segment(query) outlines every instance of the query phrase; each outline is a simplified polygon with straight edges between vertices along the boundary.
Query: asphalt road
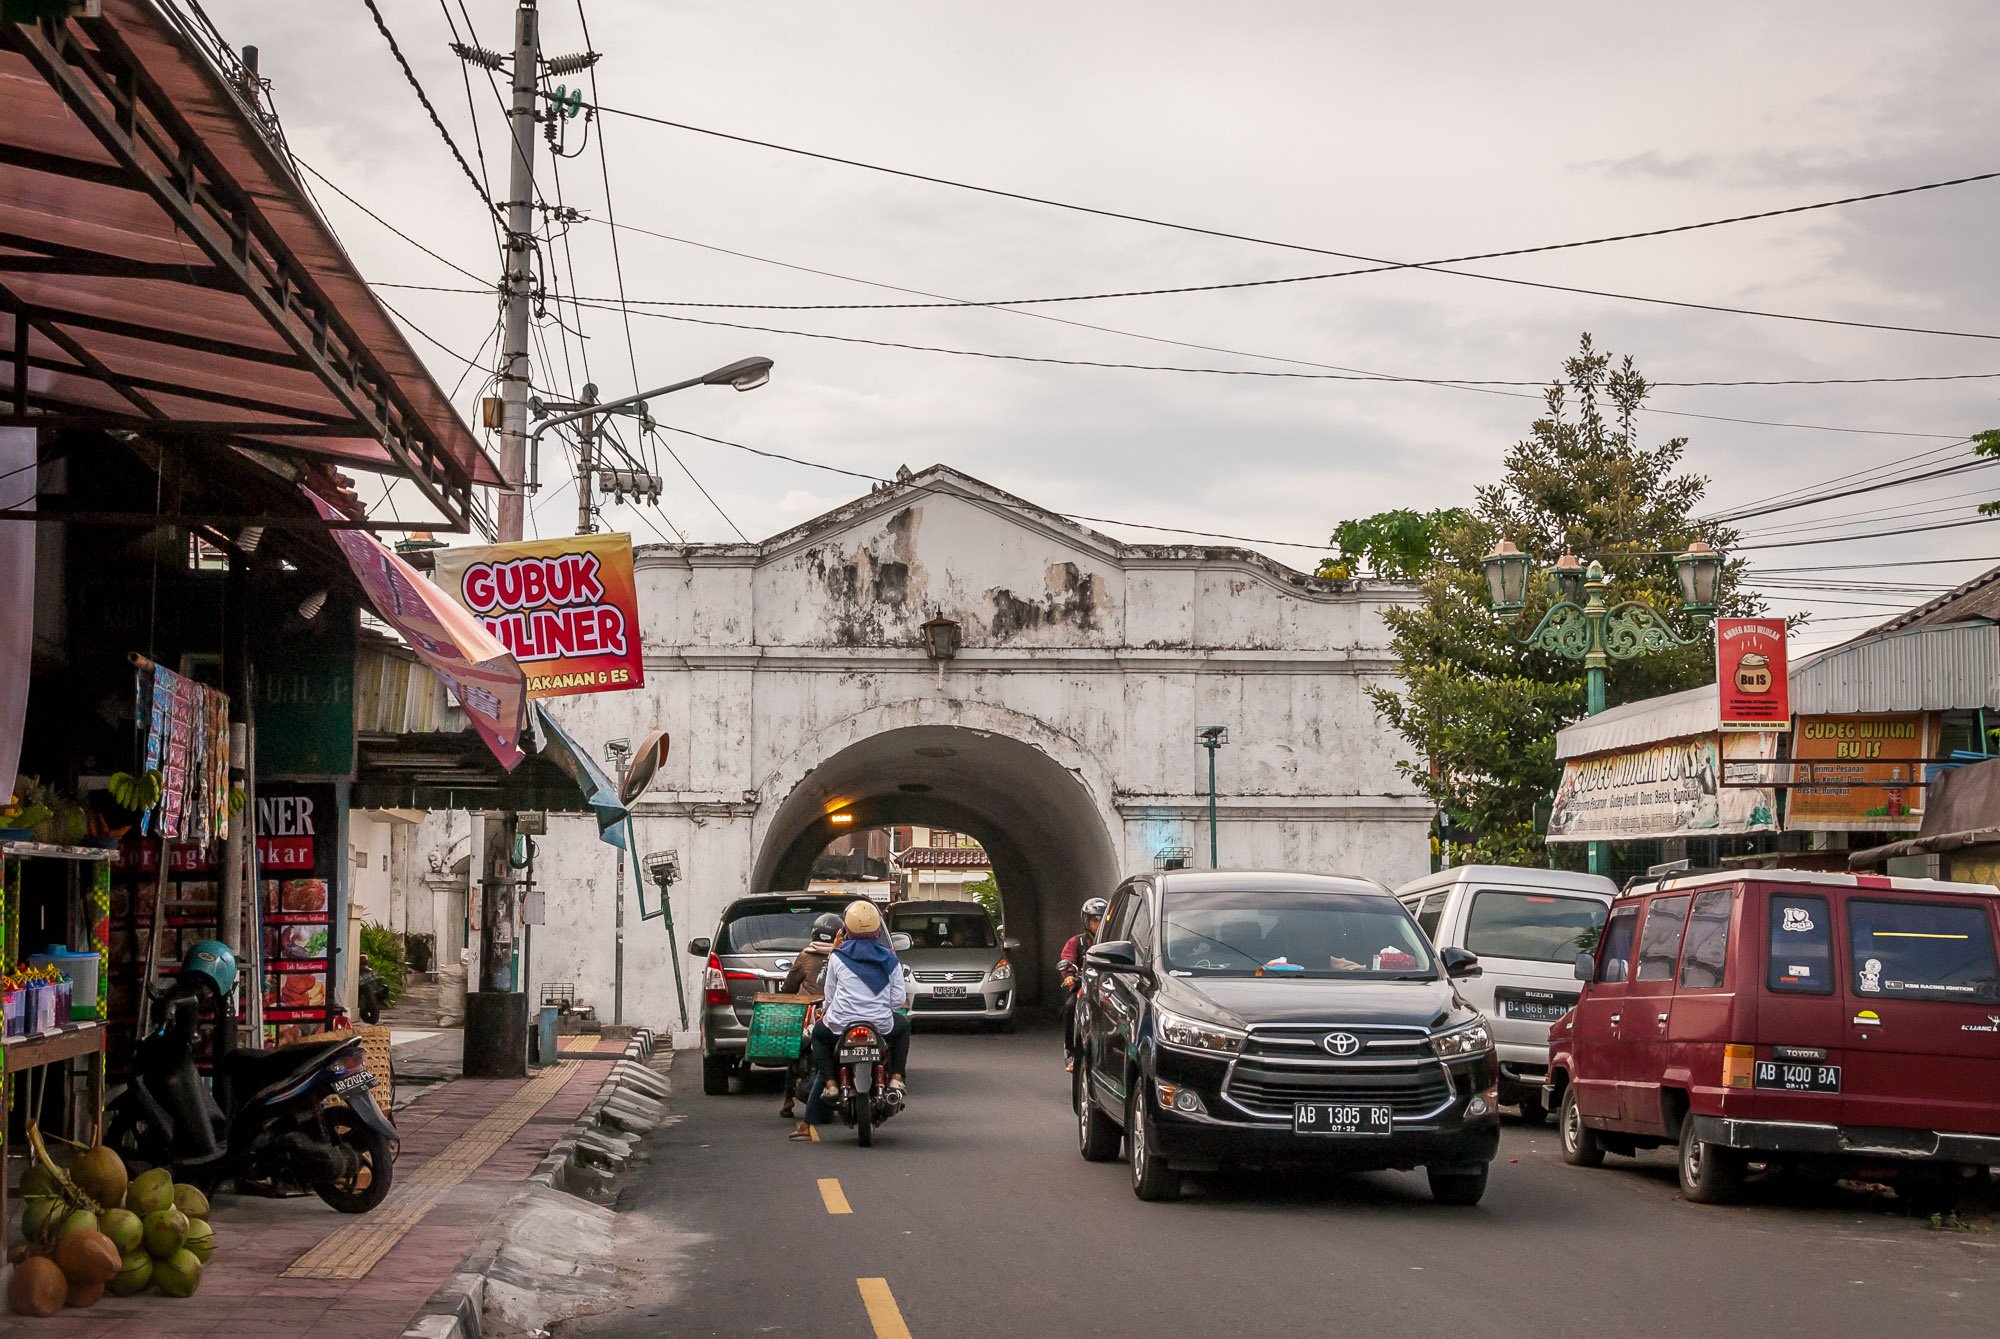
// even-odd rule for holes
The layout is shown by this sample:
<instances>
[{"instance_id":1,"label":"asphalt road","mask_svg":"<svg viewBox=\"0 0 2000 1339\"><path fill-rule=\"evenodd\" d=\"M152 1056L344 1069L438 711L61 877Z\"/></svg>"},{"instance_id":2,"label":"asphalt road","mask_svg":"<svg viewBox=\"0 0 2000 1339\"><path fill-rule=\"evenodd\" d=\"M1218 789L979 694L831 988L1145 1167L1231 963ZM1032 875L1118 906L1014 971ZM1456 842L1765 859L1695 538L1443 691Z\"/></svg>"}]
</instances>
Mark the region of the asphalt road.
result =
<instances>
[{"instance_id":1,"label":"asphalt road","mask_svg":"<svg viewBox=\"0 0 2000 1339\"><path fill-rule=\"evenodd\" d=\"M1831 1337L1991 1334L2000 1311L2000 1232L1939 1230L1904 1215L1891 1197L1786 1182L1753 1185L1747 1204L1718 1209L1680 1202L1670 1154L1610 1159L1597 1171L1564 1166L1553 1127L1508 1126L1483 1204L1454 1210L1432 1204L1422 1174L1195 1176L1177 1204L1136 1201L1124 1165L1081 1161L1056 1034L1006 1036L919 1034L912 1054L910 1110L880 1129L874 1149L862 1150L843 1126L822 1127L823 1143L788 1143L773 1079L726 1099L701 1096L689 1062L675 1066L675 1122L649 1136L646 1161L619 1204L681 1244L629 1307L574 1327L587 1336L855 1336L927 1339L1021 1336L1428 1335L1613 1336L1704 1333Z\"/></svg>"}]
</instances>

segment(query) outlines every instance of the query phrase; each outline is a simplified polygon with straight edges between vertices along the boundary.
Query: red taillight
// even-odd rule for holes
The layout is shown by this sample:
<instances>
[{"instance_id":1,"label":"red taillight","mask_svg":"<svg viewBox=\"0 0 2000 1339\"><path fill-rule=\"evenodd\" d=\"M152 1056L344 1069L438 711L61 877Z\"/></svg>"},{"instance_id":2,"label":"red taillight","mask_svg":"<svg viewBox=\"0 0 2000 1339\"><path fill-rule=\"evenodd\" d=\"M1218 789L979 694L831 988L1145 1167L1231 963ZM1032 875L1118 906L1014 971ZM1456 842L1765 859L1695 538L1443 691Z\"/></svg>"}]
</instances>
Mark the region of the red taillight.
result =
<instances>
[{"instance_id":1,"label":"red taillight","mask_svg":"<svg viewBox=\"0 0 2000 1339\"><path fill-rule=\"evenodd\" d=\"M865 1042L871 1039L871 1031L865 1026L857 1025L849 1030L847 1034L847 1040L851 1042Z\"/></svg>"},{"instance_id":2,"label":"red taillight","mask_svg":"<svg viewBox=\"0 0 2000 1339\"><path fill-rule=\"evenodd\" d=\"M731 1003L731 999L723 969L716 954L712 952L709 956L704 974L704 1004L710 1006L727 1005Z\"/></svg>"}]
</instances>

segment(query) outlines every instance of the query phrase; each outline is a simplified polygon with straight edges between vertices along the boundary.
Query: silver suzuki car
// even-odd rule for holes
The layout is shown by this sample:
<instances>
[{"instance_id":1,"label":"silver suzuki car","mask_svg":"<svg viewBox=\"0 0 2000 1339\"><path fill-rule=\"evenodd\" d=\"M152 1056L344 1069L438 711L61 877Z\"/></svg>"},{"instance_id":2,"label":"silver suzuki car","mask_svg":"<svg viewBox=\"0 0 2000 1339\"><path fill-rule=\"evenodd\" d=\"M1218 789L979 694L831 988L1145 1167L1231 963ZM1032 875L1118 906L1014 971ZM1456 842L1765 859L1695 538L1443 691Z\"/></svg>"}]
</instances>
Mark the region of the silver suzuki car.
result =
<instances>
[{"instance_id":1,"label":"silver suzuki car","mask_svg":"<svg viewBox=\"0 0 2000 1339\"><path fill-rule=\"evenodd\" d=\"M898 951L912 978L910 1009L912 1020L961 1019L1011 1031L1017 990L1009 952L1019 948L1019 940L1002 938L990 915L977 903L966 901L911 901L895 903L886 912L891 931L910 938L910 946Z\"/></svg>"}]
</instances>

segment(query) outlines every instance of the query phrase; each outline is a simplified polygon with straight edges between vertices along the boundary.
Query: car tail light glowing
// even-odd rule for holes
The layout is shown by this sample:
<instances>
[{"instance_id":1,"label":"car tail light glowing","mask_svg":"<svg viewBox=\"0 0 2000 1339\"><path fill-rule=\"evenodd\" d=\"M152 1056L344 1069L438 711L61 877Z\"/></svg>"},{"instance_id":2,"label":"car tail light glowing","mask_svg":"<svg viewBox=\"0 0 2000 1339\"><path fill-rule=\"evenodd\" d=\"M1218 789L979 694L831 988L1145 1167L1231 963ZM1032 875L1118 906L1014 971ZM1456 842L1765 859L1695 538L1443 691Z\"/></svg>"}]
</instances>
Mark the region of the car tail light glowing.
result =
<instances>
[{"instance_id":1,"label":"car tail light glowing","mask_svg":"<svg viewBox=\"0 0 2000 1339\"><path fill-rule=\"evenodd\" d=\"M1729 1044L1725 1046L1723 1064L1723 1086L1729 1088L1752 1088L1755 1051L1754 1046L1745 1044Z\"/></svg>"},{"instance_id":2,"label":"car tail light glowing","mask_svg":"<svg viewBox=\"0 0 2000 1339\"><path fill-rule=\"evenodd\" d=\"M729 1005L731 999L723 969L716 954L710 953L704 975L704 1005Z\"/></svg>"}]
</instances>

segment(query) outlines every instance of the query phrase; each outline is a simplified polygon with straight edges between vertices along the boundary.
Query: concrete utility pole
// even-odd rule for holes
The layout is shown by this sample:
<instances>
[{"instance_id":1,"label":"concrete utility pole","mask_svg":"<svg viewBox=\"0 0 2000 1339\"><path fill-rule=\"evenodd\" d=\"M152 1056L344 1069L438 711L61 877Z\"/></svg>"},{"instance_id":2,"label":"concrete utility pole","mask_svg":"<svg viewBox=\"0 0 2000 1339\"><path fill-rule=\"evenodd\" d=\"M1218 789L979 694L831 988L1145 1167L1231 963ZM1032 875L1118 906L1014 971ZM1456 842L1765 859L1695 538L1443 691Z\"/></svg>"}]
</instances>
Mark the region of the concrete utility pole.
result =
<instances>
[{"instance_id":1,"label":"concrete utility pole","mask_svg":"<svg viewBox=\"0 0 2000 1339\"><path fill-rule=\"evenodd\" d=\"M588 535L594 533L596 529L593 513L593 485L597 463L596 452L596 432L598 420L596 415L587 415L579 420L579 451L577 476L578 516L577 535ZM582 403L591 404L597 400L597 389L594 384L585 384Z\"/></svg>"},{"instance_id":2,"label":"concrete utility pole","mask_svg":"<svg viewBox=\"0 0 2000 1339\"><path fill-rule=\"evenodd\" d=\"M512 67L512 98L509 113L513 150L510 160L502 283L505 300L498 388L501 405L501 470L508 486L498 505L499 540L506 542L523 538L529 393L531 384L530 329L534 274L534 173L540 46L538 15L535 0L523 0L517 11L516 42Z\"/></svg>"}]
</instances>

